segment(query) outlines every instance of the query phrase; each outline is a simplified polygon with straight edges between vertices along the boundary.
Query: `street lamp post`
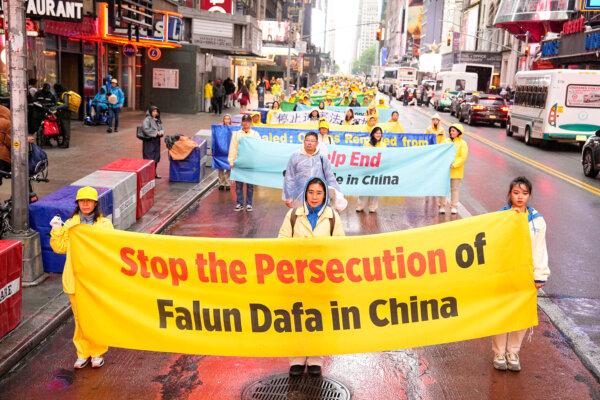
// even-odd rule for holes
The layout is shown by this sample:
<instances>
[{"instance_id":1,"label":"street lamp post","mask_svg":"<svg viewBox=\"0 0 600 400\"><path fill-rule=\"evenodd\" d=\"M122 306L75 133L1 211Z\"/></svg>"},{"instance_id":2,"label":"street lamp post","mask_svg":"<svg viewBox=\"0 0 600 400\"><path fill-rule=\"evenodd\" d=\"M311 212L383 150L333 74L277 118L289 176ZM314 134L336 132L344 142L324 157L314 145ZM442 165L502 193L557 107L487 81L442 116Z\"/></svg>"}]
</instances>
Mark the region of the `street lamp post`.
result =
<instances>
[{"instance_id":1,"label":"street lamp post","mask_svg":"<svg viewBox=\"0 0 600 400\"><path fill-rule=\"evenodd\" d=\"M11 167L12 211L11 218L12 232L6 235L7 239L20 240L23 244L23 285L34 285L42 281L45 277L41 261L41 247L38 233L30 229L28 216L29 194L27 123L27 84L26 65L27 55L25 17L25 2L21 0L6 0L6 9L8 28L8 66L10 81L10 102L12 126Z\"/></svg>"}]
</instances>

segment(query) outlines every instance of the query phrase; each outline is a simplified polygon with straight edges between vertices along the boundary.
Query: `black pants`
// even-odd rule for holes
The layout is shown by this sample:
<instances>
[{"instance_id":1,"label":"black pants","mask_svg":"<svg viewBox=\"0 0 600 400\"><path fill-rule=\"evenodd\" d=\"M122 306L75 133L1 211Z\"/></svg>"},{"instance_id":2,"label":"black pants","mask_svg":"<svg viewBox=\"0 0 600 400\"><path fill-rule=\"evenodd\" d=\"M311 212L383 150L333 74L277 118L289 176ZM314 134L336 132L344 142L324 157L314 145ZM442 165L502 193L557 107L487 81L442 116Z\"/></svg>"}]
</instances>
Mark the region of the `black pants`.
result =
<instances>
[{"instance_id":1,"label":"black pants","mask_svg":"<svg viewBox=\"0 0 600 400\"><path fill-rule=\"evenodd\" d=\"M216 97L213 99L214 103L214 111L216 116L217 113L220 114L222 113L223 103L223 98L221 97Z\"/></svg>"},{"instance_id":2,"label":"black pants","mask_svg":"<svg viewBox=\"0 0 600 400\"><path fill-rule=\"evenodd\" d=\"M156 137L149 140L143 141L143 159L154 160L155 164L155 170L157 167L157 165L160 160L160 147L161 143L160 137Z\"/></svg>"},{"instance_id":3,"label":"black pants","mask_svg":"<svg viewBox=\"0 0 600 400\"><path fill-rule=\"evenodd\" d=\"M119 118L120 108L110 108L109 111L108 125L110 129L113 125L113 120L114 122L114 129L117 130L119 125Z\"/></svg>"}]
</instances>

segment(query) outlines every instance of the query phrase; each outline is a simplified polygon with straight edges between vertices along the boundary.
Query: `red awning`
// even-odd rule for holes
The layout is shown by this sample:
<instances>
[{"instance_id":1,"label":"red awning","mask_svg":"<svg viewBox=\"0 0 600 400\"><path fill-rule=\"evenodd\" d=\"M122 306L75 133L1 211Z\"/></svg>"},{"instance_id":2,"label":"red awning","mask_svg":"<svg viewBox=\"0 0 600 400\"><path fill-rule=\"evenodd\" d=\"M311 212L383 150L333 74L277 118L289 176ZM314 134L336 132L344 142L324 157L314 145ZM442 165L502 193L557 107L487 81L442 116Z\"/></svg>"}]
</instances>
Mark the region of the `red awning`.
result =
<instances>
[{"instance_id":1,"label":"red awning","mask_svg":"<svg viewBox=\"0 0 600 400\"><path fill-rule=\"evenodd\" d=\"M46 20L44 30L47 33L73 38L82 39L87 39L91 40L99 38L96 20L89 17L84 17L82 22L70 22Z\"/></svg>"}]
</instances>

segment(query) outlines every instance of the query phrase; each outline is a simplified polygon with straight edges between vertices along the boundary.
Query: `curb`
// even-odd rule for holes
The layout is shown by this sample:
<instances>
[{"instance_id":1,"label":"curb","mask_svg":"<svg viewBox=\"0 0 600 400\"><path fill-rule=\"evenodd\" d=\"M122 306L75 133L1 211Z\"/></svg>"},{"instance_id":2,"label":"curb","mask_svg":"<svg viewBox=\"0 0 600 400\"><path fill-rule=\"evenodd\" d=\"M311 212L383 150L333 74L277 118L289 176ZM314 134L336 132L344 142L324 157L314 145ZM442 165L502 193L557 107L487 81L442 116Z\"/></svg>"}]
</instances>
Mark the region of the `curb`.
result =
<instances>
[{"instance_id":1,"label":"curb","mask_svg":"<svg viewBox=\"0 0 600 400\"><path fill-rule=\"evenodd\" d=\"M49 301L35 314L21 324L1 341L2 348L11 349L10 353L5 359L0 359L0 380L9 372L25 357L47 338L51 335L72 315L68 296L61 292ZM138 227L135 231L153 234L160 234L177 218L211 189L217 181L217 172L213 171L209 174L199 183L190 189L171 207L167 209L156 218Z\"/></svg>"}]
</instances>

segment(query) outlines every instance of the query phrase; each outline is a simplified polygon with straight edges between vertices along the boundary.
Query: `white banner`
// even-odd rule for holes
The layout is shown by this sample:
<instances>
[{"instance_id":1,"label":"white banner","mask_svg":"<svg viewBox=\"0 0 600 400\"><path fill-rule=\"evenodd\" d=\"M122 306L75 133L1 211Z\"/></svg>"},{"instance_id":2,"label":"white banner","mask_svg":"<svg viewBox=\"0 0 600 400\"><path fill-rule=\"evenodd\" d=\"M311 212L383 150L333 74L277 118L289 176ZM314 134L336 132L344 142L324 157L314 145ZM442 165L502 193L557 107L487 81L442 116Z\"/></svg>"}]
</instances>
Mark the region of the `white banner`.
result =
<instances>
[{"instance_id":1,"label":"white banner","mask_svg":"<svg viewBox=\"0 0 600 400\"><path fill-rule=\"evenodd\" d=\"M270 124L284 124L303 123L309 121L310 117L309 116L312 110L305 110L307 111L285 112L281 112L274 114L271 120ZM336 124L341 125L345 119L345 113L328 110L318 110L320 118L324 117L331 124ZM356 116L354 117L355 124L366 124L366 118L363 116Z\"/></svg>"}]
</instances>

